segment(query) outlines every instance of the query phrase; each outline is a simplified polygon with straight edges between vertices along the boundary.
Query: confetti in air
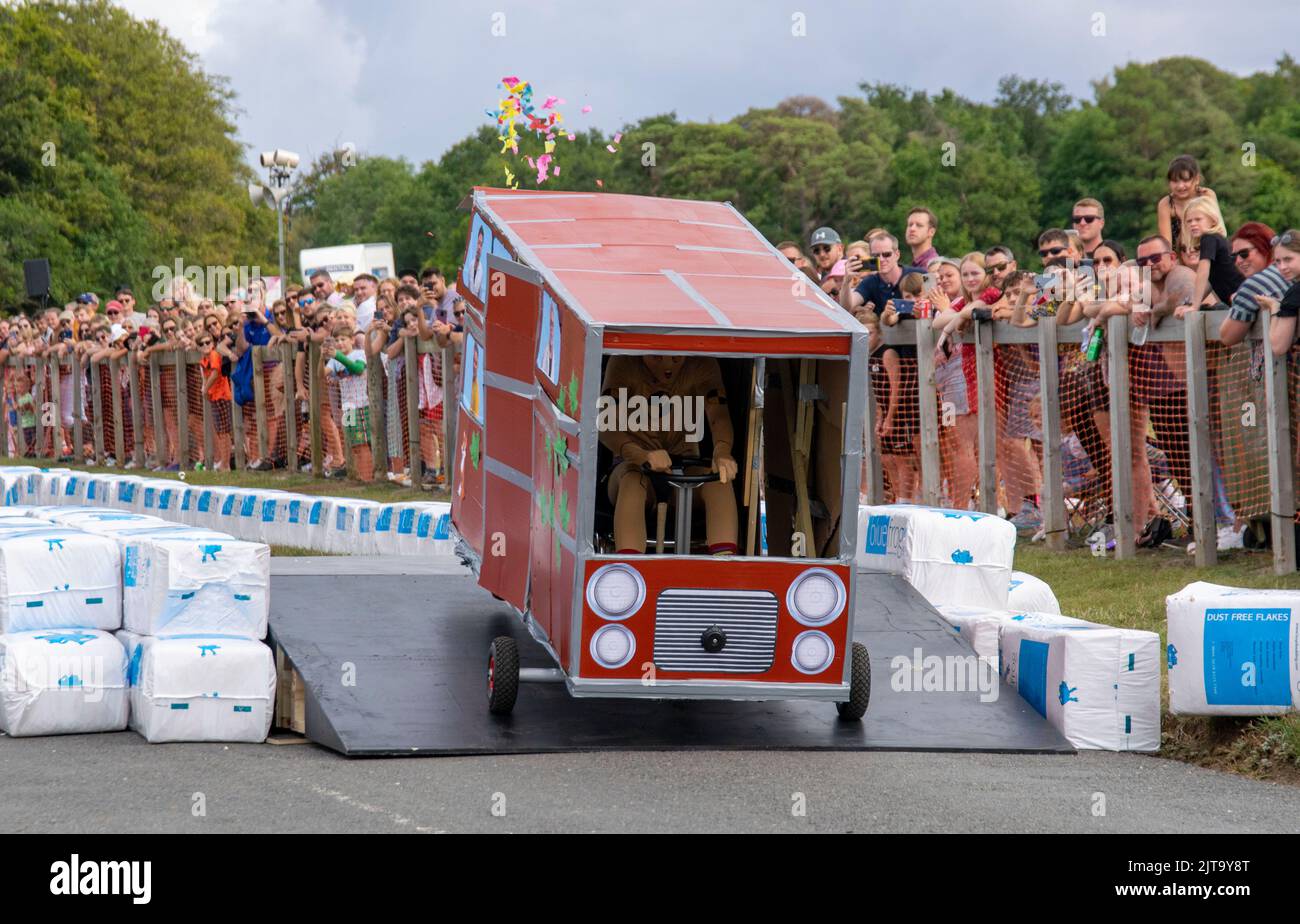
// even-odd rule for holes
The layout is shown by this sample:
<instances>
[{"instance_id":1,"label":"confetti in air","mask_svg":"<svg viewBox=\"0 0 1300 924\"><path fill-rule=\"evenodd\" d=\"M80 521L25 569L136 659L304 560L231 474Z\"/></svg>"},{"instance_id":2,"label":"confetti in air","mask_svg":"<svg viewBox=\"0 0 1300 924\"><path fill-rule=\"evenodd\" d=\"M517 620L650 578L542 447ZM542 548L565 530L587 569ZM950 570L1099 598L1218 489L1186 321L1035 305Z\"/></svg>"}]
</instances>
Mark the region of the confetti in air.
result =
<instances>
[{"instance_id":1,"label":"confetti in air","mask_svg":"<svg viewBox=\"0 0 1300 924\"><path fill-rule=\"evenodd\" d=\"M565 105L565 99L552 95L546 96L540 106L533 104L533 85L514 76L502 77L499 87L505 90L496 110L486 110L487 114L496 121L501 147L499 153L504 155L508 152L516 157L521 157L520 142L522 132L531 133L543 140L543 151L540 156L522 155L530 171L535 171L535 183L540 186L552 176L559 177L561 170L557 153L557 138L566 138L570 143L577 141L577 134L561 127L564 118L558 107ZM519 189L519 178L507 163L503 162L506 186L511 189ZM618 153L616 146L623 136L619 132L606 148L611 153ZM586 105L580 110L584 115L592 112L592 106ZM596 185L603 188L603 180L597 178Z\"/></svg>"}]
</instances>

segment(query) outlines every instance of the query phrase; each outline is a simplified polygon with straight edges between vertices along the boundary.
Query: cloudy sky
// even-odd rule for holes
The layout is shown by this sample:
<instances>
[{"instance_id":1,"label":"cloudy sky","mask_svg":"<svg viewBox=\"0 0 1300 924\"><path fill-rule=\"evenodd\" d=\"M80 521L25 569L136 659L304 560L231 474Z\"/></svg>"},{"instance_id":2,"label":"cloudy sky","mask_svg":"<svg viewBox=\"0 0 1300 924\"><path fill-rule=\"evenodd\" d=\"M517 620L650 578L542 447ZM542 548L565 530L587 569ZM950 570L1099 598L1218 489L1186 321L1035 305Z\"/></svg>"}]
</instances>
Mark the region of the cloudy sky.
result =
<instances>
[{"instance_id":1,"label":"cloudy sky","mask_svg":"<svg viewBox=\"0 0 1300 924\"><path fill-rule=\"evenodd\" d=\"M1046 5L1025 0L930 0L924 3L799 0L604 2L557 0L117 0L137 17L156 19L200 56L206 71L227 76L238 96L240 138L253 152L274 147L296 150L308 162L320 152L352 143L360 153L404 156L415 163L434 158L487 120L483 110L495 108L501 76L514 75L532 82L539 97L562 96L568 125L610 131L649 115L675 110L682 119L725 120L753 106L768 106L797 93L833 98L855 93L859 82L891 82L934 92L948 86L970 99L991 100L999 77L1005 73L1061 81L1074 96L1091 96L1091 83L1122 63L1190 53L1240 75L1271 67L1289 43L1299 53L1294 0L1262 0L1235 8L1202 0L1060 0Z\"/></svg>"}]
</instances>

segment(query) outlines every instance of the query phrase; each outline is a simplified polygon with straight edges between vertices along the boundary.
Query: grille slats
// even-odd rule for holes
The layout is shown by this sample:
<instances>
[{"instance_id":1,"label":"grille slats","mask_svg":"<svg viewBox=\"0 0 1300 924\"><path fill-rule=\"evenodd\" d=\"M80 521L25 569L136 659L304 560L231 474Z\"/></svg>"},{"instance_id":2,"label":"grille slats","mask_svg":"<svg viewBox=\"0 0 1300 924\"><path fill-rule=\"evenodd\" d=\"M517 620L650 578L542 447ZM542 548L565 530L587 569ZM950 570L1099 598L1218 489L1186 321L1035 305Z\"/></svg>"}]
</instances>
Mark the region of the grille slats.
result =
<instances>
[{"instance_id":1,"label":"grille slats","mask_svg":"<svg viewBox=\"0 0 1300 924\"><path fill-rule=\"evenodd\" d=\"M670 589L662 592L656 600L654 659L657 669L665 671L704 671L730 673L761 673L770 669L773 663L778 617L778 600L771 592L700 589ZM700 640L703 632L715 625L727 635L727 645L720 653L710 653L704 650Z\"/></svg>"}]
</instances>

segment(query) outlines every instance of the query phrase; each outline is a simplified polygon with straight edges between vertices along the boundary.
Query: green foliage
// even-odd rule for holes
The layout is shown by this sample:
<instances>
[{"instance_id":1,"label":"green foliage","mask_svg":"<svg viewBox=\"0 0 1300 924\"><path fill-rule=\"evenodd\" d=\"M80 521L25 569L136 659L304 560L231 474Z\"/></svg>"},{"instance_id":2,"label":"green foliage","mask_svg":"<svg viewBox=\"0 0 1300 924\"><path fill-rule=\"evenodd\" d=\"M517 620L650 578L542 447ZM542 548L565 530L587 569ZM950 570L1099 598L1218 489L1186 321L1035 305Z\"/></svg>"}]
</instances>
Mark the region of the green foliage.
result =
<instances>
[{"instance_id":1,"label":"green foliage","mask_svg":"<svg viewBox=\"0 0 1300 924\"><path fill-rule=\"evenodd\" d=\"M234 137L232 97L223 80L204 74L194 57L154 23L136 20L106 0L83 0L75 3L29 0L0 7L0 172L0 305L12 305L23 299L22 260L43 256L51 259L56 300L87 289L103 291L127 281L143 294L153 287L152 266L173 264L177 258L202 265L259 262L267 266L274 247L274 215L254 212L244 189L252 174Z\"/></svg>"},{"instance_id":2,"label":"green foliage","mask_svg":"<svg viewBox=\"0 0 1300 924\"><path fill-rule=\"evenodd\" d=\"M1093 100L1075 101L1056 83L1006 76L991 104L969 101L948 90L932 95L889 84L865 84L833 103L802 95L716 123L683 122L668 112L624 126L616 154L605 149L613 140L592 129L556 146L561 175L547 180L547 190L592 190L732 201L767 238L805 241L814 228L829 223L849 242L878 225L900 235L908 209L925 204L939 216L938 248L952 255L1002 242L1027 253L1041 228L1067 225L1073 201L1091 195L1106 205L1106 234L1131 244L1155 228L1155 203L1167 190L1165 167L1180 152L1197 156L1231 227L1253 218L1281 227L1300 221L1300 65L1285 55L1272 70L1241 78L1186 56L1121 67L1095 85ZM147 289L149 268L181 258L199 264L275 264L274 214L250 207L243 186L253 176L234 137L233 100L223 80L204 74L193 57L154 23L140 23L106 0L22 0L0 8L0 207L0 305L21 298L21 259L50 256L60 295L130 281ZM457 209L474 186L505 187L507 166L523 189L537 187L525 160L501 153L495 126L484 124L435 159L419 164L362 152L325 154L299 176L288 202L289 260L303 247L367 241L391 241L399 267L436 264L453 276L463 257L469 216ZM524 134L520 155L541 155L542 139ZM43 144L53 141L58 166L42 165Z\"/></svg>"}]
</instances>

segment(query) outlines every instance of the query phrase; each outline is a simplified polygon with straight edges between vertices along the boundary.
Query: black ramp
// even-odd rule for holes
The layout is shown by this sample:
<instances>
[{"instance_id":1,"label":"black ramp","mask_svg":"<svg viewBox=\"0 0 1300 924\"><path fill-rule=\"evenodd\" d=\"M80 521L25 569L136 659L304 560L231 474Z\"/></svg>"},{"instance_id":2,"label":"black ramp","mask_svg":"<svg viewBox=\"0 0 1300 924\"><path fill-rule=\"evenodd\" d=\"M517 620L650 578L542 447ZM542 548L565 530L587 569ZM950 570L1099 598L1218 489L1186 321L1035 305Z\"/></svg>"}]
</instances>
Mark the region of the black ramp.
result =
<instances>
[{"instance_id":1,"label":"black ramp","mask_svg":"<svg viewBox=\"0 0 1300 924\"><path fill-rule=\"evenodd\" d=\"M891 689L891 660L897 655L970 656L971 652L909 584L896 575L859 574L856 638L872 651L871 707L862 723L839 721L832 703L791 701L748 702L573 699L561 683L524 683L512 717L498 718L487 713L485 679L487 651L492 637L505 634L518 639L523 667L553 667L550 658L530 637L512 610L483 591L466 571L431 574L339 574L346 560L318 560L331 573L272 576L271 633L307 684L307 737L350 756L522 753L603 749L865 749L1071 752L1070 745L1013 690L1001 684L996 701L983 703L978 692L910 692ZM314 568L303 560L298 571Z\"/></svg>"}]
</instances>

